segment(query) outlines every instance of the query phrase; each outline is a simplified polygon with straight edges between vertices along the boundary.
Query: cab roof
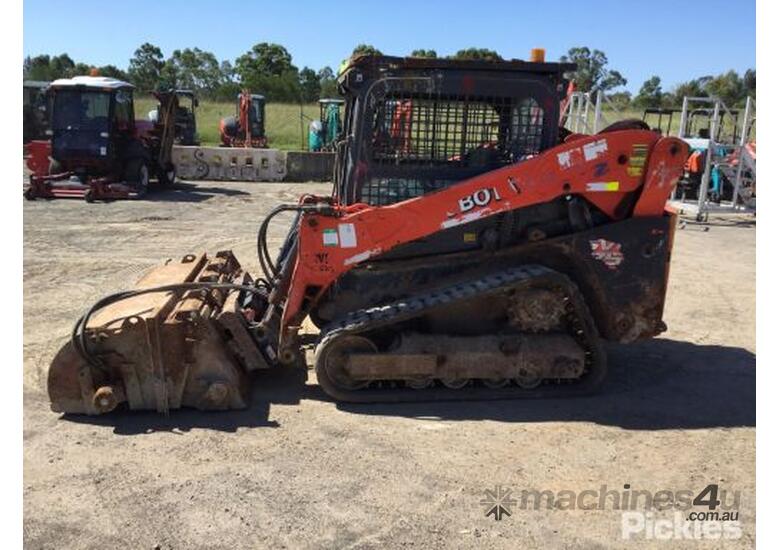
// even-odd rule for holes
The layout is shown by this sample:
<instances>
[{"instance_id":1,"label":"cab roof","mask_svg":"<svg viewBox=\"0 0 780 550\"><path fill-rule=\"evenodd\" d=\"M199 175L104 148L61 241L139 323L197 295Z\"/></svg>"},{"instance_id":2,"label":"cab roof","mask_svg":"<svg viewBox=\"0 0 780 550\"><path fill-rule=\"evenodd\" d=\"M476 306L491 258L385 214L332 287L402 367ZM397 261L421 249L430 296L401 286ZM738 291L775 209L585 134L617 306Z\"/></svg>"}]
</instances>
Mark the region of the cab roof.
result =
<instances>
[{"instance_id":1,"label":"cab roof","mask_svg":"<svg viewBox=\"0 0 780 550\"><path fill-rule=\"evenodd\" d=\"M364 69L383 70L391 69L422 70L429 69L446 70L487 71L537 73L560 73L573 71L577 68L576 64L559 62L534 62L515 59L507 60L479 60L440 58L398 57L366 54L354 56L345 61L339 73L342 74L352 67Z\"/></svg>"},{"instance_id":2,"label":"cab roof","mask_svg":"<svg viewBox=\"0 0 780 550\"><path fill-rule=\"evenodd\" d=\"M100 89L110 89L112 90L126 88L135 88L132 84L114 78L98 76L76 76L76 77L65 79L58 79L52 82L50 86L54 88L82 87Z\"/></svg>"}]
</instances>

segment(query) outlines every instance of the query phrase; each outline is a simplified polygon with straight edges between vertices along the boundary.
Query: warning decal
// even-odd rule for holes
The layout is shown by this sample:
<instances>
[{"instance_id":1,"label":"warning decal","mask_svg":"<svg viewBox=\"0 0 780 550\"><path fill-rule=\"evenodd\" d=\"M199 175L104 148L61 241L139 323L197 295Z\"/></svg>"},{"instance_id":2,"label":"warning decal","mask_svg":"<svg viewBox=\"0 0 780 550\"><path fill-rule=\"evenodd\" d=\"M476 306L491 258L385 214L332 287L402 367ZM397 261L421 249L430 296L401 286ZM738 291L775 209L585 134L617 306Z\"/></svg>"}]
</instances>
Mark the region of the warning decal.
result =
<instances>
[{"instance_id":1,"label":"warning decal","mask_svg":"<svg viewBox=\"0 0 780 550\"><path fill-rule=\"evenodd\" d=\"M623 262L624 258L621 248L621 244L603 239L590 240L591 254L593 258L602 262L609 270L614 270Z\"/></svg>"},{"instance_id":2,"label":"warning decal","mask_svg":"<svg viewBox=\"0 0 780 550\"><path fill-rule=\"evenodd\" d=\"M627 171L628 175L632 177L637 177L642 175L648 154L648 146L644 144L634 144L632 147L632 154L629 160Z\"/></svg>"},{"instance_id":3,"label":"warning decal","mask_svg":"<svg viewBox=\"0 0 780 550\"><path fill-rule=\"evenodd\" d=\"M354 224L350 223L338 224L338 240L339 238L341 248L353 248L357 247L357 239Z\"/></svg>"},{"instance_id":4,"label":"warning decal","mask_svg":"<svg viewBox=\"0 0 780 550\"><path fill-rule=\"evenodd\" d=\"M323 238L323 245L327 247L338 246L339 242L337 233L335 229L325 229L322 234Z\"/></svg>"}]
</instances>

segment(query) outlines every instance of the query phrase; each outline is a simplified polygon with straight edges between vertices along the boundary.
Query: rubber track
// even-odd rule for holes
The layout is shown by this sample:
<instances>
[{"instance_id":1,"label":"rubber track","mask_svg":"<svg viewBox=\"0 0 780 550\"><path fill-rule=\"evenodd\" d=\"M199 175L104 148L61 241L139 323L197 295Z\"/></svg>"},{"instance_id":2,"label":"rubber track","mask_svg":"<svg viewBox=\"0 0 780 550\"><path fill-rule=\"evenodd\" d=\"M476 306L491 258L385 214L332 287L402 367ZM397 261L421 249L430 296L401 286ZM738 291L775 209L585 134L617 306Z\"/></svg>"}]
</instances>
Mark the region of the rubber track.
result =
<instances>
[{"instance_id":1,"label":"rubber track","mask_svg":"<svg viewBox=\"0 0 780 550\"><path fill-rule=\"evenodd\" d=\"M323 328L315 353L315 366L319 383L330 396L339 401L360 403L417 402L448 400L482 400L557 397L568 397L593 393L606 374L606 358L593 320L581 294L575 284L566 276L543 266L528 265L501 271L469 282L453 285L381 306L351 312L342 319ZM368 332L403 322L423 315L429 310L449 305L455 302L505 292L513 289L522 290L533 285L562 290L568 299L568 317L570 332L585 350L589 360L586 373L578 380L561 384L547 383L530 390L515 386L493 389L476 385L473 381L465 388L454 390L436 385L425 389L406 388L400 380L393 388L388 381L374 383L366 389L346 390L333 383L321 363L320 358L324 350L339 337Z\"/></svg>"}]
</instances>

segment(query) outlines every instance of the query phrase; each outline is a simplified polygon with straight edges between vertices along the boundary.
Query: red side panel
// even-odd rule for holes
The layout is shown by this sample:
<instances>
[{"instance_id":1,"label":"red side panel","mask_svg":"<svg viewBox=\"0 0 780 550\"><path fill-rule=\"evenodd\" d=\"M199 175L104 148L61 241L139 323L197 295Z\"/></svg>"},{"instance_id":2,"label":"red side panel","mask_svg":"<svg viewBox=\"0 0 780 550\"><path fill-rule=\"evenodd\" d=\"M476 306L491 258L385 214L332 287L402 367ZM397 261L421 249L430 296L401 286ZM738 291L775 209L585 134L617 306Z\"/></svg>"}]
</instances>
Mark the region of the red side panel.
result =
<instances>
[{"instance_id":1,"label":"red side panel","mask_svg":"<svg viewBox=\"0 0 780 550\"><path fill-rule=\"evenodd\" d=\"M29 155L26 162L27 167L32 171L35 176L43 176L48 175L51 151L51 141L32 141L26 145L26 153Z\"/></svg>"}]
</instances>

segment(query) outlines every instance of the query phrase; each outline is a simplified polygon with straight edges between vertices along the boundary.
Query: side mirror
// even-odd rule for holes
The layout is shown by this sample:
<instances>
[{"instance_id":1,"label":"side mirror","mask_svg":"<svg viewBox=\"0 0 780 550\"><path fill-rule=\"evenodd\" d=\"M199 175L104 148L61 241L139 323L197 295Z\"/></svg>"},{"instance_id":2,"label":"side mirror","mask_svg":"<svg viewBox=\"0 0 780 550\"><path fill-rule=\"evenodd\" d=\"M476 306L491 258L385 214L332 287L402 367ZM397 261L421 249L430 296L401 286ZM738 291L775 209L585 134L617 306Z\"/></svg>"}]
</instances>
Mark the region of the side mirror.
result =
<instances>
[{"instance_id":1,"label":"side mirror","mask_svg":"<svg viewBox=\"0 0 780 550\"><path fill-rule=\"evenodd\" d=\"M199 100L197 98L193 98L193 107L198 107L199 105Z\"/></svg>"}]
</instances>

